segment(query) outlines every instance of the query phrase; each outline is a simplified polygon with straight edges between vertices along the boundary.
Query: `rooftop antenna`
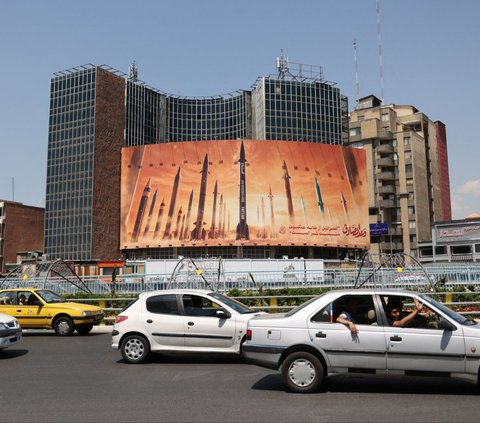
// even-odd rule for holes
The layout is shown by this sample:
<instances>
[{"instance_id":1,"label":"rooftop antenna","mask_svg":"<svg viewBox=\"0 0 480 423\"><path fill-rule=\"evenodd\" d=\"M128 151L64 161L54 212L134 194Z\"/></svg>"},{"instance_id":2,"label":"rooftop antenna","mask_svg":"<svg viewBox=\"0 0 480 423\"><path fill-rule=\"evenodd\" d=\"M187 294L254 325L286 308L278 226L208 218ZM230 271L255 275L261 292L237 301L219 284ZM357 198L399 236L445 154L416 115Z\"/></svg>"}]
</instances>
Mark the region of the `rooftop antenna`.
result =
<instances>
[{"instance_id":1,"label":"rooftop antenna","mask_svg":"<svg viewBox=\"0 0 480 423\"><path fill-rule=\"evenodd\" d=\"M384 86L383 65L382 43L381 40L380 19L380 5L379 0L376 0L377 25L378 44L379 54L380 73L381 93L381 99L382 105L384 102Z\"/></svg>"},{"instance_id":2,"label":"rooftop antenna","mask_svg":"<svg viewBox=\"0 0 480 423\"><path fill-rule=\"evenodd\" d=\"M289 71L288 58L284 57L283 53L283 49L281 49L281 54L276 60L276 65L278 73L278 78L280 79L284 79L286 74L290 72Z\"/></svg>"},{"instance_id":3,"label":"rooftop antenna","mask_svg":"<svg viewBox=\"0 0 480 423\"><path fill-rule=\"evenodd\" d=\"M353 44L354 54L355 72L356 92L356 102L358 106L359 97L360 93L359 80L358 66L357 53L357 44L356 39L354 39Z\"/></svg>"},{"instance_id":4,"label":"rooftop antenna","mask_svg":"<svg viewBox=\"0 0 480 423\"><path fill-rule=\"evenodd\" d=\"M133 82L137 82L138 80L138 68L134 60L133 62L129 67L129 80Z\"/></svg>"}]
</instances>

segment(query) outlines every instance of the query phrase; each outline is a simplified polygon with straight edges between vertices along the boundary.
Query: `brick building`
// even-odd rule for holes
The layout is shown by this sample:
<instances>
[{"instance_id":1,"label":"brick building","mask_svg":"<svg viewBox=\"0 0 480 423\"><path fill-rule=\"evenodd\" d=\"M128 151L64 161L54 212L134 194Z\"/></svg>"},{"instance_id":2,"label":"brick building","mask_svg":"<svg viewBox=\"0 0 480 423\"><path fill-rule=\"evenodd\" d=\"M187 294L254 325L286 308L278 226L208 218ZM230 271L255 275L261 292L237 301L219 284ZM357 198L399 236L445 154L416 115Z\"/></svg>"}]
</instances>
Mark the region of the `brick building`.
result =
<instances>
[{"instance_id":1,"label":"brick building","mask_svg":"<svg viewBox=\"0 0 480 423\"><path fill-rule=\"evenodd\" d=\"M7 263L17 263L17 252L24 251L42 251L44 239L44 208L29 206L16 202L0 200L0 272L5 273Z\"/></svg>"}]
</instances>

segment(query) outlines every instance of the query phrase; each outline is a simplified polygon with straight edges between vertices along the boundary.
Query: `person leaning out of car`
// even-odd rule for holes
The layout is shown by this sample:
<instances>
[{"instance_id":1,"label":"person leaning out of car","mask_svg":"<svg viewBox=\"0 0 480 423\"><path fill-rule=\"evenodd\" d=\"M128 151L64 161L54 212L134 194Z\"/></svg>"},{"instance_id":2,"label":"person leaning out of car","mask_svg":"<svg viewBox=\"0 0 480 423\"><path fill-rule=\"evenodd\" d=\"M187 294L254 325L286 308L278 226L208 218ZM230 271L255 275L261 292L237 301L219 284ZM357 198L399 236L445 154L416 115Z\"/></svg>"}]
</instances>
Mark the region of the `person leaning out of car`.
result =
<instances>
[{"instance_id":1,"label":"person leaning out of car","mask_svg":"<svg viewBox=\"0 0 480 423\"><path fill-rule=\"evenodd\" d=\"M355 322L354 318L352 316L356 315L359 305L360 305L358 299L350 298L347 303L345 308L336 319L336 322L341 323L347 326L350 330L352 334L357 334L358 331Z\"/></svg>"},{"instance_id":2,"label":"person leaning out of car","mask_svg":"<svg viewBox=\"0 0 480 423\"><path fill-rule=\"evenodd\" d=\"M402 317L403 304L395 302L387 304L386 309L386 313L389 325L399 327L403 327L409 324L417 315L423 308L423 304L416 299L414 299L415 309L408 314L406 316Z\"/></svg>"}]
</instances>

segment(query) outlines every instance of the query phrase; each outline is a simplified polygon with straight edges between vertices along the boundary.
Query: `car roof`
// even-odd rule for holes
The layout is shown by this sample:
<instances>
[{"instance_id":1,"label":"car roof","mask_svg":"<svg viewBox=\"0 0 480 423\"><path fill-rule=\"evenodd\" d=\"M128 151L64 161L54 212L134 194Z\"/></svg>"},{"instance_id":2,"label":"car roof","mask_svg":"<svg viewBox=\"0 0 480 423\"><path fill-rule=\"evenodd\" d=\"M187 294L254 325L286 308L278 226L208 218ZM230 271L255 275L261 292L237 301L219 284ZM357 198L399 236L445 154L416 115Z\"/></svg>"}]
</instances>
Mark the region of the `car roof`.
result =
<instances>
[{"instance_id":1,"label":"car roof","mask_svg":"<svg viewBox=\"0 0 480 423\"><path fill-rule=\"evenodd\" d=\"M139 298L145 296L155 295L166 294L202 294L206 295L212 293L213 291L214 290L198 289L166 289L164 290L157 290L153 291L143 292L139 294Z\"/></svg>"},{"instance_id":2,"label":"car roof","mask_svg":"<svg viewBox=\"0 0 480 423\"><path fill-rule=\"evenodd\" d=\"M348 294L355 295L368 294L391 295L395 294L404 295L416 295L421 292L415 292L402 289L386 288L360 288L356 289L352 288L350 289L339 289L328 291L324 294L333 295Z\"/></svg>"},{"instance_id":3,"label":"car roof","mask_svg":"<svg viewBox=\"0 0 480 423\"><path fill-rule=\"evenodd\" d=\"M14 288L9 288L1 289L0 292L9 291L35 291L44 290L46 289L42 289L27 287L18 287Z\"/></svg>"}]
</instances>

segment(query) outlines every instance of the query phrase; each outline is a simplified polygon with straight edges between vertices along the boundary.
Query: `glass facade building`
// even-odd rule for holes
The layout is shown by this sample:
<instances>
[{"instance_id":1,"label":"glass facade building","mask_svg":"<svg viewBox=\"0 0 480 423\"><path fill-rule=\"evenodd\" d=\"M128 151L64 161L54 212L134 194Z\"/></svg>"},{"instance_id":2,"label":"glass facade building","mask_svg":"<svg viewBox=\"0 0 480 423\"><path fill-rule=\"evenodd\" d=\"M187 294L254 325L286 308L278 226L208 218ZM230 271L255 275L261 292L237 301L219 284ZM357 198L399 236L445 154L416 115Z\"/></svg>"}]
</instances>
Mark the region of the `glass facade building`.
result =
<instances>
[{"instance_id":1,"label":"glass facade building","mask_svg":"<svg viewBox=\"0 0 480 423\"><path fill-rule=\"evenodd\" d=\"M320 78L296 78L289 75L272 76L259 78L250 90L241 90L226 95L197 98L181 97L167 94L109 68L87 65L54 74L51 81L45 223L45 251L49 259L82 260L110 260L130 253L120 252L120 244L116 241L120 230L113 221L114 209L108 218L102 214L105 196L111 196L107 205L119 208L120 172L121 147L181 141L257 139L262 140L285 140L315 142L340 145L348 140L348 102L335 85ZM96 238L100 238L96 228L107 231L115 248L95 251ZM158 254L146 251L136 251L131 254L149 256ZM259 250L250 255L264 257L271 253ZM111 86L115 86L115 105L111 99ZM176 252L163 251L159 255L176 256ZM225 250L227 257L236 255ZM108 171L101 167L108 162ZM95 185L101 184L103 191Z\"/></svg>"},{"instance_id":2,"label":"glass facade building","mask_svg":"<svg viewBox=\"0 0 480 423\"><path fill-rule=\"evenodd\" d=\"M95 67L56 74L51 83L48 148L46 192L44 251L51 257L83 260L90 259L92 230L93 177L95 104L96 94L96 76Z\"/></svg>"}]
</instances>

